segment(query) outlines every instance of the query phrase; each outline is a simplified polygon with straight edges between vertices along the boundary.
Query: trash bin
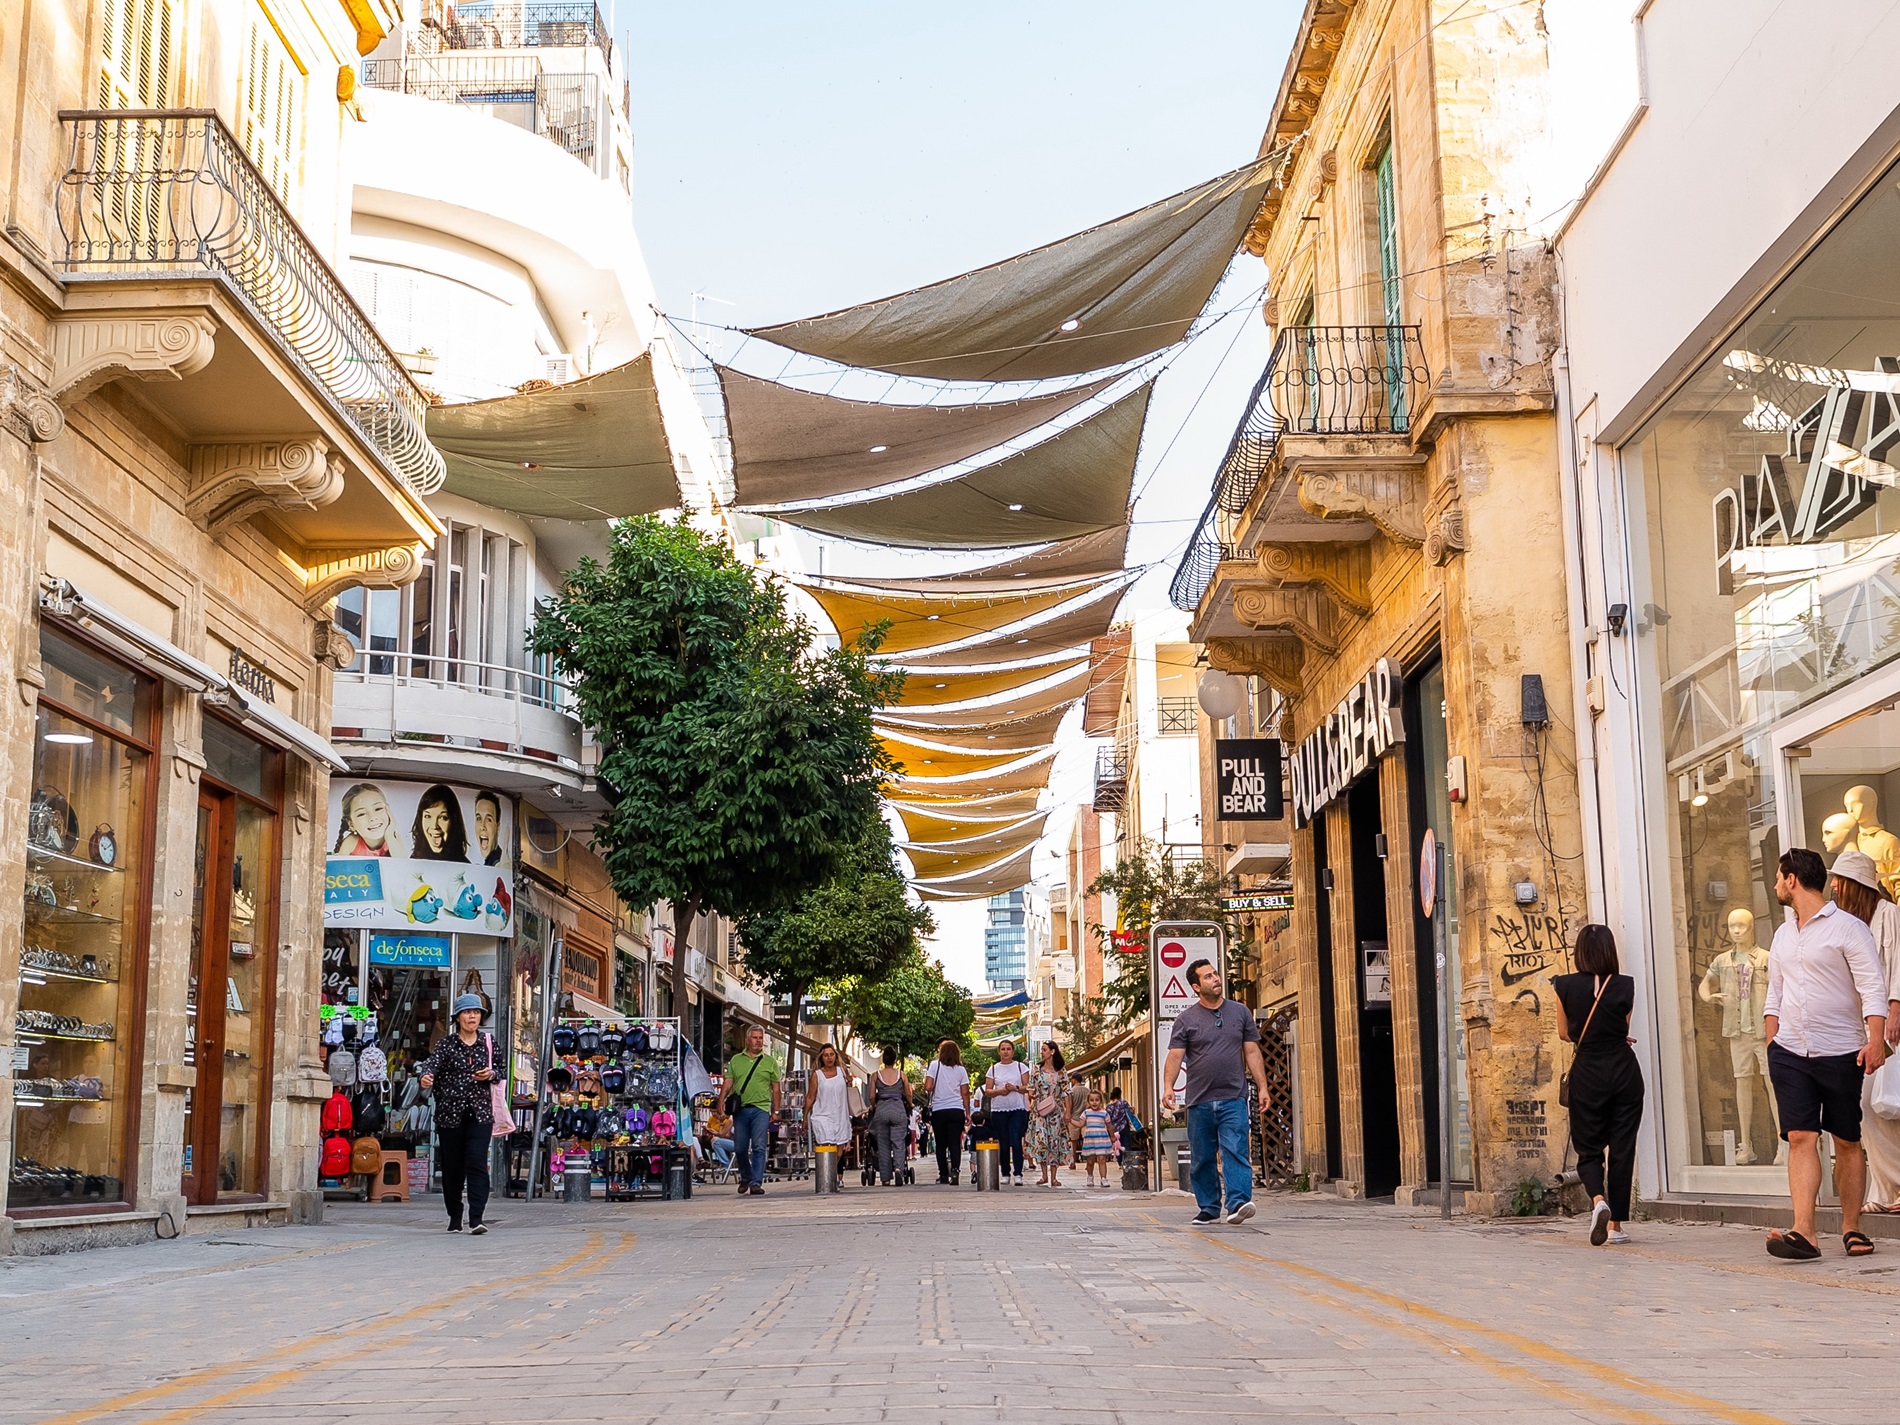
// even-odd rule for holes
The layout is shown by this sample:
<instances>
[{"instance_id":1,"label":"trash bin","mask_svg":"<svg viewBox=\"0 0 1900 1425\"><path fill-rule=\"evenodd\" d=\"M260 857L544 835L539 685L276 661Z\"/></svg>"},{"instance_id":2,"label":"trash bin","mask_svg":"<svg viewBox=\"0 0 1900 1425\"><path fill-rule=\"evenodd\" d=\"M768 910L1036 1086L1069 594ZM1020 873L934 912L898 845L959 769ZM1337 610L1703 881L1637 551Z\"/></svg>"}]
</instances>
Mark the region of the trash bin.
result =
<instances>
[{"instance_id":1,"label":"trash bin","mask_svg":"<svg viewBox=\"0 0 1900 1425\"><path fill-rule=\"evenodd\" d=\"M663 1152L663 1195L665 1200L683 1200L691 1197L693 1167L691 1150L684 1146L669 1146Z\"/></svg>"},{"instance_id":2,"label":"trash bin","mask_svg":"<svg viewBox=\"0 0 1900 1425\"><path fill-rule=\"evenodd\" d=\"M975 1146L972 1168L972 1177L975 1188L979 1191L1000 1191L1000 1146L996 1141L978 1141Z\"/></svg>"},{"instance_id":3,"label":"trash bin","mask_svg":"<svg viewBox=\"0 0 1900 1425\"><path fill-rule=\"evenodd\" d=\"M817 1145L813 1155L813 1169L814 1193L826 1194L836 1190L839 1184L840 1151L836 1145Z\"/></svg>"},{"instance_id":4,"label":"trash bin","mask_svg":"<svg viewBox=\"0 0 1900 1425\"><path fill-rule=\"evenodd\" d=\"M1123 1155L1121 1163L1122 1185L1123 1190L1135 1192L1147 1192L1149 1188L1148 1166L1145 1158L1133 1153Z\"/></svg>"},{"instance_id":5,"label":"trash bin","mask_svg":"<svg viewBox=\"0 0 1900 1425\"><path fill-rule=\"evenodd\" d=\"M588 1156L570 1157L565 1164L563 1178L563 1201L571 1203L582 1203L591 1200L592 1163Z\"/></svg>"},{"instance_id":6,"label":"trash bin","mask_svg":"<svg viewBox=\"0 0 1900 1425\"><path fill-rule=\"evenodd\" d=\"M1175 1162L1177 1185L1182 1191L1191 1191L1191 1157L1189 1148L1184 1145L1177 1150Z\"/></svg>"}]
</instances>

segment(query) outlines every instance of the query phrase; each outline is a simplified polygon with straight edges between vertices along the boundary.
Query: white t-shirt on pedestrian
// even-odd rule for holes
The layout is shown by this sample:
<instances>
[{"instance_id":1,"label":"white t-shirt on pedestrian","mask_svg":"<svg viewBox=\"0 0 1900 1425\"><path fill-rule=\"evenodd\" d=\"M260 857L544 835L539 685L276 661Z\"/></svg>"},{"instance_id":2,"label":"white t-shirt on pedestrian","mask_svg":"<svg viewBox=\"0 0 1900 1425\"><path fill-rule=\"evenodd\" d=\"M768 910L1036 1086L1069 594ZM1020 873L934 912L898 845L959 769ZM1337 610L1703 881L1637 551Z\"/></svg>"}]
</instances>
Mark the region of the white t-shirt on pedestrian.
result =
<instances>
[{"instance_id":1,"label":"white t-shirt on pedestrian","mask_svg":"<svg viewBox=\"0 0 1900 1425\"><path fill-rule=\"evenodd\" d=\"M960 1065L946 1065L937 1061L931 1065L927 1075L933 1083L930 1105L932 1111L963 1109L962 1087L970 1082L967 1069Z\"/></svg>"},{"instance_id":2,"label":"white t-shirt on pedestrian","mask_svg":"<svg viewBox=\"0 0 1900 1425\"><path fill-rule=\"evenodd\" d=\"M1022 1089L1027 1076L1027 1066L1019 1060L1006 1063L998 1062L991 1067L988 1077L996 1086L990 1107L993 1112L1005 1112L1027 1109L1027 1101Z\"/></svg>"}]
</instances>

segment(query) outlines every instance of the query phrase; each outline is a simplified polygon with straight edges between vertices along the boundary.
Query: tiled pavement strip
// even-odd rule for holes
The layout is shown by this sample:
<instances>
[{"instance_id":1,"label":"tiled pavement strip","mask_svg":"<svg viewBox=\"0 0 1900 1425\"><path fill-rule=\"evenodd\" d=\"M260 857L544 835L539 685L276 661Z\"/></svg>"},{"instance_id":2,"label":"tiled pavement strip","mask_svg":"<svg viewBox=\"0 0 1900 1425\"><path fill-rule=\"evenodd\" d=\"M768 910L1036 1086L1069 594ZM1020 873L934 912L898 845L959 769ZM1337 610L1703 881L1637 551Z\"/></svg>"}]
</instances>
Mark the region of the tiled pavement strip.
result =
<instances>
[{"instance_id":1,"label":"tiled pavement strip","mask_svg":"<svg viewBox=\"0 0 1900 1425\"><path fill-rule=\"evenodd\" d=\"M802 1184L782 1184L757 1201L710 1189L683 1204L496 1204L488 1237L448 1237L435 1204L333 1207L324 1227L240 1232L55 1258L0 1260L0 1421L708 1422L974 1422L1032 1416L1037 1425L1105 1425L1180 1417L1290 1421L1603 1422L1864 1422L1900 1419L1900 1252L1848 1263L1830 1238L1823 1263L1774 1265L1749 1229L1638 1223L1632 1247L1588 1249L1579 1222L1441 1224L1431 1213L1276 1194L1246 1228L1191 1229L1187 1199L1110 1193L854 1188L821 1202Z\"/></svg>"}]
</instances>

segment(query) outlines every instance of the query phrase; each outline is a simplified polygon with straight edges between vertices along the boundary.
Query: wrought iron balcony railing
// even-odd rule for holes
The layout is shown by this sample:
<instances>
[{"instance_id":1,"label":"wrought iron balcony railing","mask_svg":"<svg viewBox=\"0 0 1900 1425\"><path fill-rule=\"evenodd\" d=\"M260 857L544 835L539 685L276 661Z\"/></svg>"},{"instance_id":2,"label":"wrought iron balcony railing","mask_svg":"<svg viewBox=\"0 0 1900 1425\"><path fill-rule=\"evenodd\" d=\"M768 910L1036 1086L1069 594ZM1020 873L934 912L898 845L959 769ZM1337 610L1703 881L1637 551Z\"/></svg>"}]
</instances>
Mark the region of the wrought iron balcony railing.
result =
<instances>
[{"instance_id":1,"label":"wrought iron balcony railing","mask_svg":"<svg viewBox=\"0 0 1900 1425\"><path fill-rule=\"evenodd\" d=\"M1098 812L1119 812L1125 805L1127 791L1128 769L1127 757L1119 747L1105 746L1098 749L1095 770L1093 797L1093 809Z\"/></svg>"},{"instance_id":2,"label":"wrought iron balcony railing","mask_svg":"<svg viewBox=\"0 0 1900 1425\"><path fill-rule=\"evenodd\" d=\"M431 100L491 107L500 116L552 142L592 167L599 147L600 78L593 74L545 71L536 55L444 53L361 61L361 76L365 87L410 94Z\"/></svg>"},{"instance_id":3,"label":"wrought iron balcony railing","mask_svg":"<svg viewBox=\"0 0 1900 1425\"><path fill-rule=\"evenodd\" d=\"M1218 540L1219 516L1244 512L1286 434L1337 435L1405 434L1429 380L1417 326L1300 326L1283 328L1218 468L1211 497L1173 579L1169 596L1177 608L1195 610L1223 559L1246 556Z\"/></svg>"},{"instance_id":4,"label":"wrought iron balcony railing","mask_svg":"<svg viewBox=\"0 0 1900 1425\"><path fill-rule=\"evenodd\" d=\"M1191 696L1162 696L1157 699L1157 730L1160 735L1192 735L1197 731L1196 714L1196 700Z\"/></svg>"},{"instance_id":5,"label":"wrought iron balcony railing","mask_svg":"<svg viewBox=\"0 0 1900 1425\"><path fill-rule=\"evenodd\" d=\"M288 357L412 490L425 496L442 486L444 459L423 433L426 399L229 129L210 110L101 110L61 112L70 140L69 163L61 182L57 216L64 244L56 265L71 280L107 280L133 275L174 275L217 279L277 338Z\"/></svg>"},{"instance_id":6,"label":"wrought iron balcony railing","mask_svg":"<svg viewBox=\"0 0 1900 1425\"><path fill-rule=\"evenodd\" d=\"M420 29L421 47L457 50L594 47L611 56L612 35L599 7L590 0L460 0L454 4L429 3L424 6Z\"/></svg>"}]
</instances>

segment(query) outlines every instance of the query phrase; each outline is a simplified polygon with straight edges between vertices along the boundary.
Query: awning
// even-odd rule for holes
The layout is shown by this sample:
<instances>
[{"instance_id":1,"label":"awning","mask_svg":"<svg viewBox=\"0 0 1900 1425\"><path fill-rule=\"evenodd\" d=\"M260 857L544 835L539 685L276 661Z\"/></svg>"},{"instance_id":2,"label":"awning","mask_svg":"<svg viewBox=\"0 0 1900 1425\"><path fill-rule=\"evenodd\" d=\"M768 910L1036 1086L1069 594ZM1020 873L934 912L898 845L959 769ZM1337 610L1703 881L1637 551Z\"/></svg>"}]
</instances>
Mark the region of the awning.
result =
<instances>
[{"instance_id":1,"label":"awning","mask_svg":"<svg viewBox=\"0 0 1900 1425\"><path fill-rule=\"evenodd\" d=\"M1091 669L1084 710L1082 730L1088 736L1111 737L1117 733L1133 630L1127 625L1113 628L1090 643Z\"/></svg>"},{"instance_id":2,"label":"awning","mask_svg":"<svg viewBox=\"0 0 1900 1425\"><path fill-rule=\"evenodd\" d=\"M1033 843L1014 855L994 865L970 870L963 874L935 880L912 880L913 887L923 900L959 900L986 899L994 895L1019 888L1028 882L1035 847Z\"/></svg>"},{"instance_id":3,"label":"awning","mask_svg":"<svg viewBox=\"0 0 1900 1425\"><path fill-rule=\"evenodd\" d=\"M942 813L923 813L913 807L904 809L899 815L906 832L906 840L899 845L952 849L962 843L977 841L988 835L1006 835L1032 827L1039 833L1051 811L1037 811L1027 816L1013 815L998 816Z\"/></svg>"},{"instance_id":4,"label":"awning","mask_svg":"<svg viewBox=\"0 0 1900 1425\"><path fill-rule=\"evenodd\" d=\"M349 764L327 740L268 704L251 700L234 688L230 688L227 710L238 718L245 730L261 740L338 772L349 772ZM215 706L214 694L208 694L206 701Z\"/></svg>"},{"instance_id":5,"label":"awning","mask_svg":"<svg viewBox=\"0 0 1900 1425\"><path fill-rule=\"evenodd\" d=\"M1184 337L1225 273L1288 150L1282 150L1117 219L1023 254L922 288L821 316L750 330L752 335L839 363L945 380L1026 380L1098 370L1156 352Z\"/></svg>"},{"instance_id":6,"label":"awning","mask_svg":"<svg viewBox=\"0 0 1900 1425\"><path fill-rule=\"evenodd\" d=\"M827 579L828 585L864 595L945 592L964 594L997 591L1021 592L1052 583L1067 583L1123 568L1129 528L1126 523L1112 528L1044 545L1011 559L965 571L910 579L899 578Z\"/></svg>"},{"instance_id":7,"label":"awning","mask_svg":"<svg viewBox=\"0 0 1900 1425\"><path fill-rule=\"evenodd\" d=\"M480 402L432 407L427 416L427 434L447 460L445 489L453 494L524 515L586 521L651 513L680 506L681 496L655 386L651 354L645 353L620 367L564 385Z\"/></svg>"},{"instance_id":8,"label":"awning","mask_svg":"<svg viewBox=\"0 0 1900 1425\"><path fill-rule=\"evenodd\" d=\"M877 718L877 729L881 734L911 741L925 741L977 751L1014 749L1021 750L1046 745L1054 740L1067 708L1059 707L1029 716L982 724L972 727L944 727L885 717Z\"/></svg>"},{"instance_id":9,"label":"awning","mask_svg":"<svg viewBox=\"0 0 1900 1425\"><path fill-rule=\"evenodd\" d=\"M909 740L900 740L885 734L882 740L899 771L904 775L939 778L983 773L1007 766L1026 755L1022 749L1003 749L987 752L979 752L951 747L936 746Z\"/></svg>"},{"instance_id":10,"label":"awning","mask_svg":"<svg viewBox=\"0 0 1900 1425\"><path fill-rule=\"evenodd\" d=\"M909 668L935 668L1041 657L1072 649L1081 654L1089 641L1107 631L1132 580L1124 577L1079 598L1074 598L1036 619L1005 626L990 637L977 636L925 651L903 653L891 660Z\"/></svg>"},{"instance_id":11,"label":"awning","mask_svg":"<svg viewBox=\"0 0 1900 1425\"><path fill-rule=\"evenodd\" d=\"M966 474L915 489L824 508L779 512L774 518L814 532L887 545L940 549L973 549L1007 547L1090 534L1125 524L1144 421L1154 383L1148 381L1110 406L1041 443Z\"/></svg>"},{"instance_id":12,"label":"awning","mask_svg":"<svg viewBox=\"0 0 1900 1425\"><path fill-rule=\"evenodd\" d=\"M1148 1016L1144 1015L1135 1025L1115 1037L1083 1058L1069 1062L1065 1072L1071 1075L1088 1072L1108 1064L1130 1050L1149 1034Z\"/></svg>"},{"instance_id":13,"label":"awning","mask_svg":"<svg viewBox=\"0 0 1900 1425\"><path fill-rule=\"evenodd\" d=\"M962 593L948 590L926 594L864 592L857 588L839 588L822 581L800 582L797 586L817 602L844 641L849 642L868 624L885 621L889 626L879 653L900 654L967 642L972 638L1024 623L1039 615L1060 609L1082 595L1099 591L1110 576L1032 591Z\"/></svg>"},{"instance_id":14,"label":"awning","mask_svg":"<svg viewBox=\"0 0 1900 1425\"><path fill-rule=\"evenodd\" d=\"M1018 1009L1024 1007L1031 1001L1026 990L1015 990L972 998L972 1006L979 1015L997 1011Z\"/></svg>"},{"instance_id":15,"label":"awning","mask_svg":"<svg viewBox=\"0 0 1900 1425\"><path fill-rule=\"evenodd\" d=\"M895 708L908 709L912 721L922 721L921 710L936 707L961 707L978 700L986 700L1023 689L1022 699L1009 699L1007 707L983 701L984 721L1041 710L1050 704L1026 705L1044 692L1043 683L1058 689L1078 684L1071 698L1079 695L1088 675L1087 662L1065 663L1044 663L1006 671L946 672L908 678Z\"/></svg>"},{"instance_id":16,"label":"awning","mask_svg":"<svg viewBox=\"0 0 1900 1425\"><path fill-rule=\"evenodd\" d=\"M892 485L971 458L1023 435L1075 408L1107 387L1114 377L1057 392L1009 401L975 404L905 405L853 400L801 390L719 366L732 446L737 502L753 506L821 499Z\"/></svg>"}]
</instances>

